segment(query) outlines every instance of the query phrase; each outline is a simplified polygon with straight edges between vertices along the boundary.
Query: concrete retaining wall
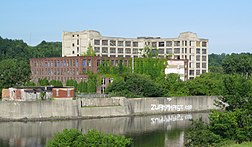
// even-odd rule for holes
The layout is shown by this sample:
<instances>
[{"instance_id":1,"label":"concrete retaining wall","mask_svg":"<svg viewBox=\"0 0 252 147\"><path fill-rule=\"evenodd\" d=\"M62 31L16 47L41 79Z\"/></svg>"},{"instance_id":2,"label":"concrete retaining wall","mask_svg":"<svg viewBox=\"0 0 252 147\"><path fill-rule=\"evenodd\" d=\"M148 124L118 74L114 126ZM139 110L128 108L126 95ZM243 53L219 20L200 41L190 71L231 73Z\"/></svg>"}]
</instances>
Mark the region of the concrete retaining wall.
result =
<instances>
[{"instance_id":1,"label":"concrete retaining wall","mask_svg":"<svg viewBox=\"0 0 252 147\"><path fill-rule=\"evenodd\" d=\"M206 111L212 109L217 109L214 105L214 101L216 97L199 96L199 97L194 96L192 97L187 97L165 98L136 98L128 99L120 97L114 98L89 98L74 100L59 100L45 101L23 102L0 102L0 119L58 119L71 118L94 117L102 117L123 116L130 115L153 114L158 114L162 113L167 114L172 113L191 112L195 112Z\"/></svg>"}]
</instances>

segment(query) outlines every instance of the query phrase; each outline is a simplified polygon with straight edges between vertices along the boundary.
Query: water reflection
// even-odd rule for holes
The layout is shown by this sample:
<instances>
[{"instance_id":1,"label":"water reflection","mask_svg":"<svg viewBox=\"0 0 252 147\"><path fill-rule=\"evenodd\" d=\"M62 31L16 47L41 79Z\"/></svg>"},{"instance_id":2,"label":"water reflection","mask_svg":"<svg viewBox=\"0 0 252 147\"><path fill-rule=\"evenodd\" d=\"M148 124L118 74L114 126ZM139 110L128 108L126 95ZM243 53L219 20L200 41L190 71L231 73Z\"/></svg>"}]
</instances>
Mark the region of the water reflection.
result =
<instances>
[{"instance_id":1,"label":"water reflection","mask_svg":"<svg viewBox=\"0 0 252 147\"><path fill-rule=\"evenodd\" d=\"M82 131L84 133L91 129L95 129L99 130L103 132L117 134L123 134L133 138L135 146L142 146L146 147L151 146L161 147L168 146L183 146L184 129L188 127L191 123L188 119L203 117L203 120L207 121L208 114L204 113L195 113L193 114L185 114L163 115L142 116L128 117L107 118L93 119L79 120L57 121L28 122L0 122L0 146L3 147L15 146L18 147L41 146L45 146L46 142L57 132L61 131L66 128L75 128Z\"/></svg>"}]
</instances>

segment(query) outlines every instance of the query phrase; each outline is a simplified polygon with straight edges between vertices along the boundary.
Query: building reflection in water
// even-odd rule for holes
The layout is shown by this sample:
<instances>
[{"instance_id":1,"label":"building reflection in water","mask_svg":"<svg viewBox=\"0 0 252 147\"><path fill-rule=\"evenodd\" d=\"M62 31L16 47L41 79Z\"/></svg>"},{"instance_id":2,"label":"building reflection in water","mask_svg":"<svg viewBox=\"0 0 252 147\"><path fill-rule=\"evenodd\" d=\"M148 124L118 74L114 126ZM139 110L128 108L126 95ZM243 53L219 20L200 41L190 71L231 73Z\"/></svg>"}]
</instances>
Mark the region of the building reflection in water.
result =
<instances>
[{"instance_id":1,"label":"building reflection in water","mask_svg":"<svg viewBox=\"0 0 252 147\"><path fill-rule=\"evenodd\" d=\"M14 147L32 147L34 146L39 147L45 146L46 142L57 132L59 132L65 129L75 128L82 131L84 133L91 129L95 129L106 133L121 134L128 136L133 138L135 146L183 146L184 138L184 130L192 123L188 120L192 118L195 119L202 117L206 122L208 114L206 113L195 113L191 114L184 114L162 115L140 116L108 118L75 120L59 121L26 122L0 122L0 147L7 147L9 146Z\"/></svg>"}]
</instances>

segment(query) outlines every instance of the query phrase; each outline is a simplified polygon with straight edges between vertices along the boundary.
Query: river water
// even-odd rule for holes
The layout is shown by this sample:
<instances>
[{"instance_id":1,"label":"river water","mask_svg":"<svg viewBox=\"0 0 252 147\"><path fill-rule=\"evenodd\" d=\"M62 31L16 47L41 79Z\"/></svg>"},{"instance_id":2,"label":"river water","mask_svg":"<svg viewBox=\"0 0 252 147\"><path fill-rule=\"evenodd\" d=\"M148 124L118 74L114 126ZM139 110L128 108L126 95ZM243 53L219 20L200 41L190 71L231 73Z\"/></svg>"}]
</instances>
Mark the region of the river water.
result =
<instances>
[{"instance_id":1,"label":"river water","mask_svg":"<svg viewBox=\"0 0 252 147\"><path fill-rule=\"evenodd\" d=\"M184 142L184 130L189 127L191 123L189 119L193 118L194 119L201 117L207 122L208 113L193 113L191 114L182 114L162 115L158 115L123 117L110 118L90 119L77 120L55 121L47 121L25 122L0 122L0 147L41 147L45 146L47 141L57 132L61 131L66 128L76 128L84 133L91 129L95 129L106 133L121 134L133 138L134 146L137 147L178 147L183 146Z\"/></svg>"}]
</instances>

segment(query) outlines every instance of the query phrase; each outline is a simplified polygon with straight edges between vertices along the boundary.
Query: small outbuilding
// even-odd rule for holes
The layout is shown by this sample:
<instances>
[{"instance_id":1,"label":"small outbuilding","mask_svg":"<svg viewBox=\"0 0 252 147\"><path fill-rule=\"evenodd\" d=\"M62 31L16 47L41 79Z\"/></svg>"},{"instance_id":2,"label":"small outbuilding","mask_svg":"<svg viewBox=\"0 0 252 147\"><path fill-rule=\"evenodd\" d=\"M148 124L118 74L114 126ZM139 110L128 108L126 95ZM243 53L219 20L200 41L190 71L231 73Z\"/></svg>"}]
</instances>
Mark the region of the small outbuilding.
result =
<instances>
[{"instance_id":1,"label":"small outbuilding","mask_svg":"<svg viewBox=\"0 0 252 147\"><path fill-rule=\"evenodd\" d=\"M29 101L44 100L52 98L62 98L60 99L69 98L73 98L75 94L74 92L74 88L72 87L63 87L45 86L38 86L36 87L22 87L14 88L2 89L2 100L5 101Z\"/></svg>"}]
</instances>

